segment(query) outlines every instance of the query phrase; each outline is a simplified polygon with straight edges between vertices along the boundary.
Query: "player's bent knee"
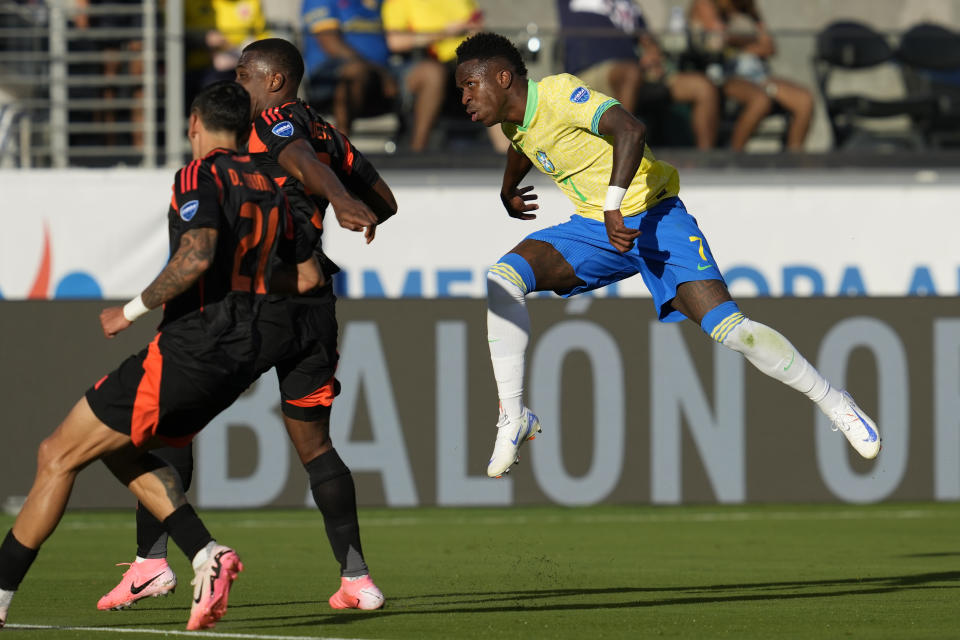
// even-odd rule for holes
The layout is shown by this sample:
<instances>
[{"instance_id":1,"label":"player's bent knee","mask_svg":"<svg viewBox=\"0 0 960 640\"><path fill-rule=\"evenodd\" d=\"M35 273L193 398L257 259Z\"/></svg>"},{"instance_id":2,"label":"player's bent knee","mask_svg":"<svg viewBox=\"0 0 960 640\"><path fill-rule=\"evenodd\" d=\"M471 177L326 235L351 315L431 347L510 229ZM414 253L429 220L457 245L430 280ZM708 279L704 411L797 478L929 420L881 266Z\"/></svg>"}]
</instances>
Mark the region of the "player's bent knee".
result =
<instances>
[{"instance_id":1,"label":"player's bent knee","mask_svg":"<svg viewBox=\"0 0 960 640\"><path fill-rule=\"evenodd\" d=\"M499 262L490 267L487 271L488 297L493 298L500 292L504 292L512 298L522 297L536 289L536 280L532 268L524 258L514 253L509 253L501 258Z\"/></svg>"},{"instance_id":2,"label":"player's bent knee","mask_svg":"<svg viewBox=\"0 0 960 640\"><path fill-rule=\"evenodd\" d=\"M704 315L700 323L702 330L717 342L738 350L736 346L725 342L735 328L747 320L734 301L726 301L713 308Z\"/></svg>"}]
</instances>

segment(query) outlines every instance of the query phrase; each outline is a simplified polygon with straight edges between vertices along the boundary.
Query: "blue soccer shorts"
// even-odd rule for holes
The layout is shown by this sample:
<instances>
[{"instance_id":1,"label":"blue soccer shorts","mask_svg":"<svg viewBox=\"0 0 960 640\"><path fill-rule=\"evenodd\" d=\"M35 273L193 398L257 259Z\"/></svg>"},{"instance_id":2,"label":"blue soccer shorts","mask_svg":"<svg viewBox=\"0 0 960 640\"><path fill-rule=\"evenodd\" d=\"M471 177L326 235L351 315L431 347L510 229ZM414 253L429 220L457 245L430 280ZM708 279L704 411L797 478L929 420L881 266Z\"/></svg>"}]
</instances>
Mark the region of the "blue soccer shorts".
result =
<instances>
[{"instance_id":1,"label":"blue soccer shorts","mask_svg":"<svg viewBox=\"0 0 960 640\"><path fill-rule=\"evenodd\" d=\"M625 226L642 231L631 251L621 253L611 245L603 222L574 214L569 221L533 233L526 238L547 242L563 255L583 284L568 291L557 291L564 297L569 297L619 281L639 273L652 296L659 319L665 322L681 321L686 317L669 305L680 283L701 280L723 280L722 274L694 217L689 214L679 198L673 196L640 214L623 218Z\"/></svg>"}]
</instances>

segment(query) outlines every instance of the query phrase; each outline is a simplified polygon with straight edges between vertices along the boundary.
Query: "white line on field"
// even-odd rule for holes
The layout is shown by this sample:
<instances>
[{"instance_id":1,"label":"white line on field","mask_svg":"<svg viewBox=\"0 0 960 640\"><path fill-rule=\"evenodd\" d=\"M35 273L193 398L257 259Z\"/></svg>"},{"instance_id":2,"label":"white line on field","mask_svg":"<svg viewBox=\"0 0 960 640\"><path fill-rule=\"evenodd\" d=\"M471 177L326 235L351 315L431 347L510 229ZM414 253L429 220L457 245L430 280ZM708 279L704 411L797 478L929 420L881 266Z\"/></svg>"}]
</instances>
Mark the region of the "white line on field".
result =
<instances>
[{"instance_id":1,"label":"white line on field","mask_svg":"<svg viewBox=\"0 0 960 640\"><path fill-rule=\"evenodd\" d=\"M908 509L858 509L807 511L718 511L692 513L663 513L579 514L568 512L558 515L537 514L531 515L489 515L446 517L442 515L432 516L410 516L404 515L363 517L361 512L361 525L365 527L389 527L433 525L477 525L574 524L638 524L724 522L840 520L900 520L937 519L945 516L942 510ZM229 522L230 527L255 529L296 528L315 528L324 526L319 516L315 519L276 519L244 518ZM134 528L135 524L131 511L130 521L121 523L70 521L63 522L61 528L78 530L93 529Z\"/></svg>"},{"instance_id":2,"label":"white line on field","mask_svg":"<svg viewBox=\"0 0 960 640\"><path fill-rule=\"evenodd\" d=\"M161 635L172 635L192 637L217 638L230 638L254 640L348 640L342 638L307 636L293 636L219 632L213 631L186 631L163 629L139 629L116 627L98 627L16 624L8 624L5 628L12 629L72 631L87 631L125 633L137 633Z\"/></svg>"}]
</instances>

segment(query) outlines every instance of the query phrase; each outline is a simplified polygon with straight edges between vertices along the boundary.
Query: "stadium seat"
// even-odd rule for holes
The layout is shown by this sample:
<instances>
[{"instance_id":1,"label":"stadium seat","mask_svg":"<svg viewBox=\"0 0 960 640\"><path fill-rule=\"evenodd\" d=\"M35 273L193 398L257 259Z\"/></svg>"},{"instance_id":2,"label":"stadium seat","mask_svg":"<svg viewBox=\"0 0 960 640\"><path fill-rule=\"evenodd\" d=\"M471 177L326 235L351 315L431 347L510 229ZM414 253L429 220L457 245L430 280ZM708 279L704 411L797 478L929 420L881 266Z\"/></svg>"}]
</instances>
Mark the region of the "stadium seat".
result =
<instances>
[{"instance_id":1,"label":"stadium seat","mask_svg":"<svg viewBox=\"0 0 960 640\"><path fill-rule=\"evenodd\" d=\"M933 117L917 124L924 127L924 134L929 144L934 147L960 146L960 34L938 25L923 22L912 27L902 36L897 56L901 63L905 85L911 95L928 97L936 104Z\"/></svg>"},{"instance_id":2,"label":"stadium seat","mask_svg":"<svg viewBox=\"0 0 960 640\"><path fill-rule=\"evenodd\" d=\"M884 98L853 93L848 90L836 90L830 80L839 69L849 72L865 72L885 64L896 64L895 52L883 35L864 24L850 21L833 22L817 35L814 62L814 70L820 92L823 99L837 148L891 144L913 148L924 148L925 140L921 132L933 118L935 105L931 97L905 95L894 98ZM888 119L898 116L908 116L915 126L903 133L873 132L867 125L870 119Z\"/></svg>"}]
</instances>

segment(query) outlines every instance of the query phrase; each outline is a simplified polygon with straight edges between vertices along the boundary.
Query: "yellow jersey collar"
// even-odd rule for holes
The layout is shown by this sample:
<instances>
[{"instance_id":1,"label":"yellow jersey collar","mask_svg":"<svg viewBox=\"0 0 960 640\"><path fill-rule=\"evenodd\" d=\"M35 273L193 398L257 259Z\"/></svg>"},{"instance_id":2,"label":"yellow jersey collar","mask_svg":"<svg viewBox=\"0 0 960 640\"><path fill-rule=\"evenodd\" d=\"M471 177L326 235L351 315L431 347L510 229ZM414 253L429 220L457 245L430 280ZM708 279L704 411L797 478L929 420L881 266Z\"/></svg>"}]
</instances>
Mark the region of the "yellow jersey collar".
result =
<instances>
[{"instance_id":1,"label":"yellow jersey collar","mask_svg":"<svg viewBox=\"0 0 960 640\"><path fill-rule=\"evenodd\" d=\"M538 86L536 82L531 79L528 79L528 92L524 117L523 124L518 128L521 130L526 130L529 126L536 111L538 104Z\"/></svg>"}]
</instances>

